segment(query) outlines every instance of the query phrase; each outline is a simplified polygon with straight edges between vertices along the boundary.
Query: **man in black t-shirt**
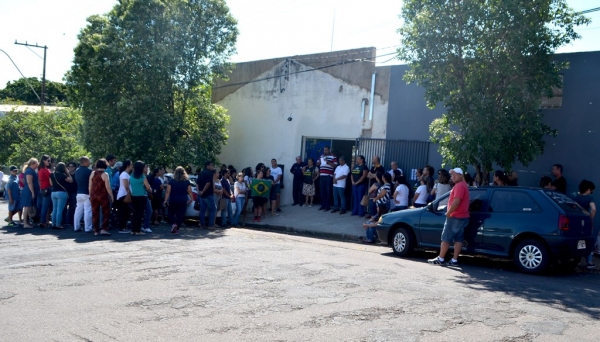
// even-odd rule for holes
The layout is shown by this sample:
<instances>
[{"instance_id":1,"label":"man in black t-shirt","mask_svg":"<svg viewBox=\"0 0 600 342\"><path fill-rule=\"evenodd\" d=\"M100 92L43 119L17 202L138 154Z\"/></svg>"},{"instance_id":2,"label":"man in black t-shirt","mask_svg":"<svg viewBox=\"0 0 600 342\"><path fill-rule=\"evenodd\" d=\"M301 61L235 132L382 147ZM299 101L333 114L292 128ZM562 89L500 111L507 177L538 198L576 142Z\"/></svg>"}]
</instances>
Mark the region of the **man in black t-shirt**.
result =
<instances>
[{"instance_id":1,"label":"man in black t-shirt","mask_svg":"<svg viewBox=\"0 0 600 342\"><path fill-rule=\"evenodd\" d=\"M208 229L214 228L217 208L214 196L214 172L215 174L214 163L206 161L204 170L200 174L198 178L197 187L198 195L197 199L200 205L199 224L201 227L205 225L205 215L207 208L209 211Z\"/></svg>"},{"instance_id":2,"label":"man in black t-shirt","mask_svg":"<svg viewBox=\"0 0 600 342\"><path fill-rule=\"evenodd\" d=\"M351 171L352 193L352 216L357 215L362 218L365 214L364 210L366 209L360 203L363 197L367 191L368 174L368 169L365 163L365 157L361 155L356 157L356 161L355 165Z\"/></svg>"},{"instance_id":3,"label":"man in black t-shirt","mask_svg":"<svg viewBox=\"0 0 600 342\"><path fill-rule=\"evenodd\" d=\"M555 190L564 194L566 194L567 188L567 182L563 175L562 176L563 171L563 168L561 164L554 164L552 167L552 173L555 178L556 179L552 182L552 186L553 190Z\"/></svg>"},{"instance_id":4,"label":"man in black t-shirt","mask_svg":"<svg viewBox=\"0 0 600 342\"><path fill-rule=\"evenodd\" d=\"M368 175L369 183L369 188L376 180L376 175L378 172L385 173L385 169L380 163L380 158L379 156L375 156L373 157L372 158L372 162L373 164Z\"/></svg>"}]
</instances>

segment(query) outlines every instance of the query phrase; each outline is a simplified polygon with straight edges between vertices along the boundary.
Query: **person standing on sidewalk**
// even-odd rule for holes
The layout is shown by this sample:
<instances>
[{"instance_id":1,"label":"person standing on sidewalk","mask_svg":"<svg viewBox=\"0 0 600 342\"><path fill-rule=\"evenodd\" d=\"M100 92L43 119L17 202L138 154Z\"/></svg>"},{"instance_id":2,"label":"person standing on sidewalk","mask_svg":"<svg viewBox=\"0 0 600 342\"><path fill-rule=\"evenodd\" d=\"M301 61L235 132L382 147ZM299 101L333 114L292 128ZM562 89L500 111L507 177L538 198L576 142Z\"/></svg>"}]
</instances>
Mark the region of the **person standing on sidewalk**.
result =
<instances>
[{"instance_id":1,"label":"person standing on sidewalk","mask_svg":"<svg viewBox=\"0 0 600 342\"><path fill-rule=\"evenodd\" d=\"M449 266L458 266L458 259L463 243L463 237L464 229L468 224L470 215L468 210L470 201L468 186L464 180L462 168L455 168L450 171L454 185L450 193L446 215L446 221L442 232L440 253L438 257L428 260L429 264L440 265L444 264L445 256L451 243L454 242L454 253L453 258L446 264Z\"/></svg>"},{"instance_id":2,"label":"person standing on sidewalk","mask_svg":"<svg viewBox=\"0 0 600 342\"><path fill-rule=\"evenodd\" d=\"M590 214L590 218L592 225L592 232L593 230L593 220L595 216L596 212L596 207L594 199L591 195L595 189L595 183L585 179L580 182L579 187L579 191L570 196L583 208ZM586 269L593 269L597 267L593 262L593 250L586 258ZM595 246L596 249L599 246Z\"/></svg>"},{"instance_id":3,"label":"person standing on sidewalk","mask_svg":"<svg viewBox=\"0 0 600 342\"><path fill-rule=\"evenodd\" d=\"M320 177L320 191L321 207L318 209L326 212L331 209L331 205L330 205L333 187L333 177L334 171L338 163L337 158L332 154L331 154L329 146L325 146L323 150L325 152L321 156L317 164L319 169Z\"/></svg>"},{"instance_id":4,"label":"person standing on sidewalk","mask_svg":"<svg viewBox=\"0 0 600 342\"><path fill-rule=\"evenodd\" d=\"M96 160L95 169L90 175L89 180L88 191L90 195L90 201L92 209L92 224L95 236L101 235L106 236L112 235L108 231L110 212L110 203L114 201L112 190L109 179L110 179L109 173L106 171L109 165L105 159ZM100 213L102 210L102 221L100 224Z\"/></svg>"},{"instance_id":5,"label":"person standing on sidewalk","mask_svg":"<svg viewBox=\"0 0 600 342\"><path fill-rule=\"evenodd\" d=\"M283 175L283 171L278 165L276 159L273 158L271 161L271 168L270 166L271 174L274 177L273 186L271 190L274 194L276 198L276 211L281 213L280 204L281 186Z\"/></svg>"},{"instance_id":6,"label":"person standing on sidewalk","mask_svg":"<svg viewBox=\"0 0 600 342\"><path fill-rule=\"evenodd\" d=\"M298 205L302 206L304 202L302 193L303 189L303 179L304 177L303 172L303 168L305 165L302 161L300 156L296 156L296 163L294 163L290 169L290 173L293 174L293 206Z\"/></svg>"},{"instance_id":7,"label":"person standing on sidewalk","mask_svg":"<svg viewBox=\"0 0 600 342\"><path fill-rule=\"evenodd\" d=\"M8 182L5 187L5 192L7 196L9 203L8 226L15 226L18 224L13 221L13 215L18 214L19 218L19 222L22 222L22 214L21 195L21 191L18 182L17 176L19 169L14 165L10 167L10 175L8 179Z\"/></svg>"},{"instance_id":8,"label":"person standing on sidewalk","mask_svg":"<svg viewBox=\"0 0 600 342\"><path fill-rule=\"evenodd\" d=\"M74 219L74 231L81 231L80 222L83 215L84 220L84 226L85 232L90 232L93 230L92 223L92 212L89 191L89 181L92 170L89 169L90 159L86 156L80 157L80 164L75 173L75 178L77 185L77 204Z\"/></svg>"},{"instance_id":9,"label":"person standing on sidewalk","mask_svg":"<svg viewBox=\"0 0 600 342\"><path fill-rule=\"evenodd\" d=\"M206 162L203 170L198 178L197 189L199 190L198 195L199 195L198 200L200 204L199 223L200 227L205 226L205 216L206 210L209 210L209 217L208 228L214 228L217 208L214 196L214 164L211 162Z\"/></svg>"},{"instance_id":10,"label":"person standing on sidewalk","mask_svg":"<svg viewBox=\"0 0 600 342\"><path fill-rule=\"evenodd\" d=\"M340 215L345 214L347 210L346 203L345 191L346 185L346 180L350 172L348 165L346 165L344 156L340 156L338 160L339 160L339 164L336 168L334 172L333 183L334 207L331 212L334 213L340 210Z\"/></svg>"},{"instance_id":11,"label":"person standing on sidewalk","mask_svg":"<svg viewBox=\"0 0 600 342\"><path fill-rule=\"evenodd\" d=\"M34 228L30 223L29 218L30 214L36 210L37 197L39 196L39 192L40 190L39 185L38 176L35 170L38 168L39 164L38 160L35 158L31 158L27 163L25 168L23 172L25 180L23 189L21 193L21 203L23 207L24 228Z\"/></svg>"},{"instance_id":12,"label":"person standing on sidewalk","mask_svg":"<svg viewBox=\"0 0 600 342\"><path fill-rule=\"evenodd\" d=\"M356 164L352 170L351 180L352 184L352 216L358 215L359 217L363 217L365 213L364 210L364 206L361 205L361 201L364 195L366 195L368 179L367 179L369 171L365 163L365 158L362 154L356 157Z\"/></svg>"}]
</instances>

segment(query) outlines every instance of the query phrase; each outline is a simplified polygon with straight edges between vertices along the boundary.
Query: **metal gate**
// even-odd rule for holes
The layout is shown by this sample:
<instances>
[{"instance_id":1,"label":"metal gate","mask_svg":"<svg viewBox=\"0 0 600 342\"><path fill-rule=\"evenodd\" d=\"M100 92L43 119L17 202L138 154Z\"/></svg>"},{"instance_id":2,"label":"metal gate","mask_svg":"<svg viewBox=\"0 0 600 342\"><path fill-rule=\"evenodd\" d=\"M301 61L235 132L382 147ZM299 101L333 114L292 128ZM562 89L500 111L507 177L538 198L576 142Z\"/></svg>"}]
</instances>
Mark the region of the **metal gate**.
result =
<instances>
[{"instance_id":1,"label":"metal gate","mask_svg":"<svg viewBox=\"0 0 600 342\"><path fill-rule=\"evenodd\" d=\"M428 162L430 142L422 141L394 140L379 139L361 138L356 139L356 155L361 155L365 156L367 165L371 165L371 160L373 156L380 156L381 164L389 171L391 161L396 161L400 169L402 169L408 180L413 179L413 171L426 165Z\"/></svg>"}]
</instances>

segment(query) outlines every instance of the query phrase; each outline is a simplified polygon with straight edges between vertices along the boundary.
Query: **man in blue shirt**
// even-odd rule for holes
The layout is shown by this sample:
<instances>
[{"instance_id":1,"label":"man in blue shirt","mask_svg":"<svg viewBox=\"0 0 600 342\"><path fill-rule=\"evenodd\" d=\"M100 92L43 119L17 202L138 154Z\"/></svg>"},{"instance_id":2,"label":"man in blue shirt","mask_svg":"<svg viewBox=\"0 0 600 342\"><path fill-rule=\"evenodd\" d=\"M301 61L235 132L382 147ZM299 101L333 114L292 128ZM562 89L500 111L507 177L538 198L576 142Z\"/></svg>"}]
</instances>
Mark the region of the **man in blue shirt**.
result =
<instances>
[{"instance_id":1,"label":"man in blue shirt","mask_svg":"<svg viewBox=\"0 0 600 342\"><path fill-rule=\"evenodd\" d=\"M89 191L89 178L92 172L90 168L90 159L85 156L80 158L80 164L75 173L75 177L77 184L77 203L74 220L74 231L81 231L80 222L83 215L84 220L84 226L85 232L90 232L93 230L92 225L92 212Z\"/></svg>"},{"instance_id":2,"label":"man in blue shirt","mask_svg":"<svg viewBox=\"0 0 600 342\"><path fill-rule=\"evenodd\" d=\"M107 162L109 167L106 168L105 171L109 176L109 180L112 178L113 174L113 168L114 166L117 161L116 157L112 154L108 154L106 157Z\"/></svg>"}]
</instances>

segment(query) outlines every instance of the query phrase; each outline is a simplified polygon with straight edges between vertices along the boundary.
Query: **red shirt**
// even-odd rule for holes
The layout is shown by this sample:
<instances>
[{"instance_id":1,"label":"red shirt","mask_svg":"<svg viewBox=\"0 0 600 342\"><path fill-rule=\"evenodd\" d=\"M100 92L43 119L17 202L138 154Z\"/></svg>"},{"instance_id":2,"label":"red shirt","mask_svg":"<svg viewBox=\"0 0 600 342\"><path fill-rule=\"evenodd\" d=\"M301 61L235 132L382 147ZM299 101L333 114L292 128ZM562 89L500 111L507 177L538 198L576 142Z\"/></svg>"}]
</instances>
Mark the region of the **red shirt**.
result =
<instances>
[{"instance_id":1,"label":"red shirt","mask_svg":"<svg viewBox=\"0 0 600 342\"><path fill-rule=\"evenodd\" d=\"M456 210L451 213L449 217L458 218L470 218L469 209L469 201L470 203L468 186L466 182L462 181L457 183L451 191L448 204L448 207L451 207L453 203L455 198L459 198L461 200L459 205Z\"/></svg>"},{"instance_id":2,"label":"red shirt","mask_svg":"<svg viewBox=\"0 0 600 342\"><path fill-rule=\"evenodd\" d=\"M39 182L40 186L40 189L46 189L51 187L50 182L50 171L46 168L39 168L38 173Z\"/></svg>"}]
</instances>

